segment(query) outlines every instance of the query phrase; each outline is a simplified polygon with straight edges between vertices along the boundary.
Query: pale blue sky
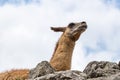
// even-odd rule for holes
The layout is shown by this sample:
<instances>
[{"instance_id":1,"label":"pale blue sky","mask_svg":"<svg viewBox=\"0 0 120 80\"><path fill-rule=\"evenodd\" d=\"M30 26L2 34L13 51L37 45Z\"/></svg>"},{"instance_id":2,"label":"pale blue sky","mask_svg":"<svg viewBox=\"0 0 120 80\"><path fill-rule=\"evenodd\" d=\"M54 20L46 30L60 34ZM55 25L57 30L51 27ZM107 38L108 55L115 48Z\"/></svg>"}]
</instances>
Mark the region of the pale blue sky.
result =
<instances>
[{"instance_id":1,"label":"pale blue sky","mask_svg":"<svg viewBox=\"0 0 120 80\"><path fill-rule=\"evenodd\" d=\"M88 25L88 29L81 35L80 39L76 42L76 46L73 55L72 65L72 69L84 70L83 69L87 63L94 60L101 61L101 60L112 61L116 62L120 61L120 46L119 48L120 42L120 36L119 38L120 32L120 1L118 0L93 0L93 2L90 1L92 0L0 0L0 54L0 71L11 70L9 69L18 68L31 68L35 67L37 63L41 62L43 60L47 60L48 62L52 55L55 45L61 34L62 33L56 33L50 30L51 25L52 26L66 26L71 22L75 22L86 21Z\"/></svg>"},{"instance_id":2,"label":"pale blue sky","mask_svg":"<svg viewBox=\"0 0 120 80\"><path fill-rule=\"evenodd\" d=\"M36 3L39 4L40 2L40 0L0 0L0 5L3 6L7 4L17 5L26 4Z\"/></svg>"}]
</instances>

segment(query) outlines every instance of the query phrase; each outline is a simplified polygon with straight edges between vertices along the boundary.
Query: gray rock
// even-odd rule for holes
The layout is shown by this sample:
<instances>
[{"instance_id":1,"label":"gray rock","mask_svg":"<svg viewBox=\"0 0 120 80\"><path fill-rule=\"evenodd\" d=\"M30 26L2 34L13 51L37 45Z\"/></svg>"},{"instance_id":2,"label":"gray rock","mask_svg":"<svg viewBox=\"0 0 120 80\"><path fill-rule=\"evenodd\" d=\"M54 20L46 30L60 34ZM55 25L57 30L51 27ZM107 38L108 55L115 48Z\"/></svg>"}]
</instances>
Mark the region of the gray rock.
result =
<instances>
[{"instance_id":1,"label":"gray rock","mask_svg":"<svg viewBox=\"0 0 120 80\"><path fill-rule=\"evenodd\" d=\"M119 65L116 63L104 61L99 62L95 61L91 62L90 62L84 70L83 72L86 73L88 78L92 78L105 77L113 75L119 73L120 71ZM101 80L103 79L98 79Z\"/></svg>"},{"instance_id":2,"label":"gray rock","mask_svg":"<svg viewBox=\"0 0 120 80\"><path fill-rule=\"evenodd\" d=\"M120 61L118 64L116 63L105 61L99 61L101 62L96 61L90 62L86 67L83 72L82 72L75 70L60 71L56 72L47 61L44 61L40 63L33 69L31 71L30 69L29 78L28 80L120 80Z\"/></svg>"},{"instance_id":3,"label":"gray rock","mask_svg":"<svg viewBox=\"0 0 120 80\"><path fill-rule=\"evenodd\" d=\"M119 68L120 70L120 60L118 64Z\"/></svg>"},{"instance_id":4,"label":"gray rock","mask_svg":"<svg viewBox=\"0 0 120 80\"><path fill-rule=\"evenodd\" d=\"M55 71L47 61L42 61L42 62L38 64L35 68L30 70L28 78L31 79L37 78L38 77L43 76L47 74L54 73Z\"/></svg>"},{"instance_id":5,"label":"gray rock","mask_svg":"<svg viewBox=\"0 0 120 80\"><path fill-rule=\"evenodd\" d=\"M33 79L30 80L86 80L87 78L86 74L83 73L79 71L72 70L68 70L66 71L62 71L56 72L52 74L48 74L44 76L43 76Z\"/></svg>"},{"instance_id":6,"label":"gray rock","mask_svg":"<svg viewBox=\"0 0 120 80\"><path fill-rule=\"evenodd\" d=\"M120 73L116 73L118 74L112 75L106 79L111 80L120 80Z\"/></svg>"},{"instance_id":7,"label":"gray rock","mask_svg":"<svg viewBox=\"0 0 120 80\"><path fill-rule=\"evenodd\" d=\"M117 73L117 74L105 77L101 77L88 79L86 80L120 80L120 73Z\"/></svg>"}]
</instances>

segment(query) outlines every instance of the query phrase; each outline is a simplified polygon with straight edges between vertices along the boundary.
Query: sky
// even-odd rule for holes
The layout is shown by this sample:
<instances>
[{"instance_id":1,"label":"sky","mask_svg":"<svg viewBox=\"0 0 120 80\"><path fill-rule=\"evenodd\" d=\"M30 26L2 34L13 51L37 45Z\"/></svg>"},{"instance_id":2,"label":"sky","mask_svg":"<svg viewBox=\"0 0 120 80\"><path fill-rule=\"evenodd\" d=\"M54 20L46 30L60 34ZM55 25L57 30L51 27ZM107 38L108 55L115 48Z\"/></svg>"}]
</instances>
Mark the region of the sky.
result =
<instances>
[{"instance_id":1,"label":"sky","mask_svg":"<svg viewBox=\"0 0 120 80\"><path fill-rule=\"evenodd\" d=\"M66 26L71 22L79 22L86 21L86 22L88 26L87 30L82 34L80 38L76 43L73 54L72 61L72 70L80 70L80 71L84 70L85 66L91 61L107 61L114 62L118 63L120 60L120 46L119 48L120 42L120 1L118 0L91 0L78 0L0 0L0 72L13 69L23 69L27 68L30 69L35 67L40 62L45 60L49 61L52 56L57 40L58 40L62 33L57 33L50 30L50 26L57 27L62 27Z\"/></svg>"}]
</instances>

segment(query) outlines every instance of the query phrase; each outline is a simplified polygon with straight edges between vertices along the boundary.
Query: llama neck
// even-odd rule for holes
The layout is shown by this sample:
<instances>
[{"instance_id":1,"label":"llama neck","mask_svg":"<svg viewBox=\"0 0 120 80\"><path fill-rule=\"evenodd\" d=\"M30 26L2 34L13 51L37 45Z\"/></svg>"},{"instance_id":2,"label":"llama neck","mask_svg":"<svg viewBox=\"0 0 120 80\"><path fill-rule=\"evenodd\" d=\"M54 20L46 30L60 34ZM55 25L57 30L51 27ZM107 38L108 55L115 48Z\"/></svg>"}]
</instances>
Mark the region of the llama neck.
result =
<instances>
[{"instance_id":1,"label":"llama neck","mask_svg":"<svg viewBox=\"0 0 120 80\"><path fill-rule=\"evenodd\" d=\"M67 36L66 36L63 34L60 38L57 44L53 55L50 61L51 66L56 70L58 71L63 70L70 70L71 66L71 62L73 50L74 50L75 42L76 41L74 41Z\"/></svg>"},{"instance_id":2,"label":"llama neck","mask_svg":"<svg viewBox=\"0 0 120 80\"><path fill-rule=\"evenodd\" d=\"M63 34L59 40L58 42L58 46L55 53L58 51L59 52L60 51L61 52L65 52L69 54L72 53L75 45L75 41L74 41L67 36L66 36Z\"/></svg>"},{"instance_id":3,"label":"llama neck","mask_svg":"<svg viewBox=\"0 0 120 80\"><path fill-rule=\"evenodd\" d=\"M51 61L54 60L55 57L58 57L58 54L60 54L64 56L64 59L69 60L70 64L71 63L71 59L74 48L75 44L75 41L74 41L67 36L66 36L63 34L58 41L56 45L55 50L51 59Z\"/></svg>"}]
</instances>

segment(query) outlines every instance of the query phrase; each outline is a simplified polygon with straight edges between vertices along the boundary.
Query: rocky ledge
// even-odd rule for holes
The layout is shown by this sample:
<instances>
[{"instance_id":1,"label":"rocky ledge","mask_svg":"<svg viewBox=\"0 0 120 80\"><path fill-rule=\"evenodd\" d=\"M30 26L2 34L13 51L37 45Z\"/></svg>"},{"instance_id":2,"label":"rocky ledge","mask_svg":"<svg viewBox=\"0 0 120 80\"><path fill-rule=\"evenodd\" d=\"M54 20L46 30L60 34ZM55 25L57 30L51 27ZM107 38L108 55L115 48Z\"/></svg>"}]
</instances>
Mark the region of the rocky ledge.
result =
<instances>
[{"instance_id":1,"label":"rocky ledge","mask_svg":"<svg viewBox=\"0 0 120 80\"><path fill-rule=\"evenodd\" d=\"M116 63L106 61L102 61L98 62L99 61L93 61L89 63L83 71L83 72L75 70L59 71L58 72L53 69L50 64L46 61L42 61L42 62L38 64L35 68L30 70L29 77L29 79L27 80L120 80L120 61L118 64Z\"/></svg>"}]
</instances>

